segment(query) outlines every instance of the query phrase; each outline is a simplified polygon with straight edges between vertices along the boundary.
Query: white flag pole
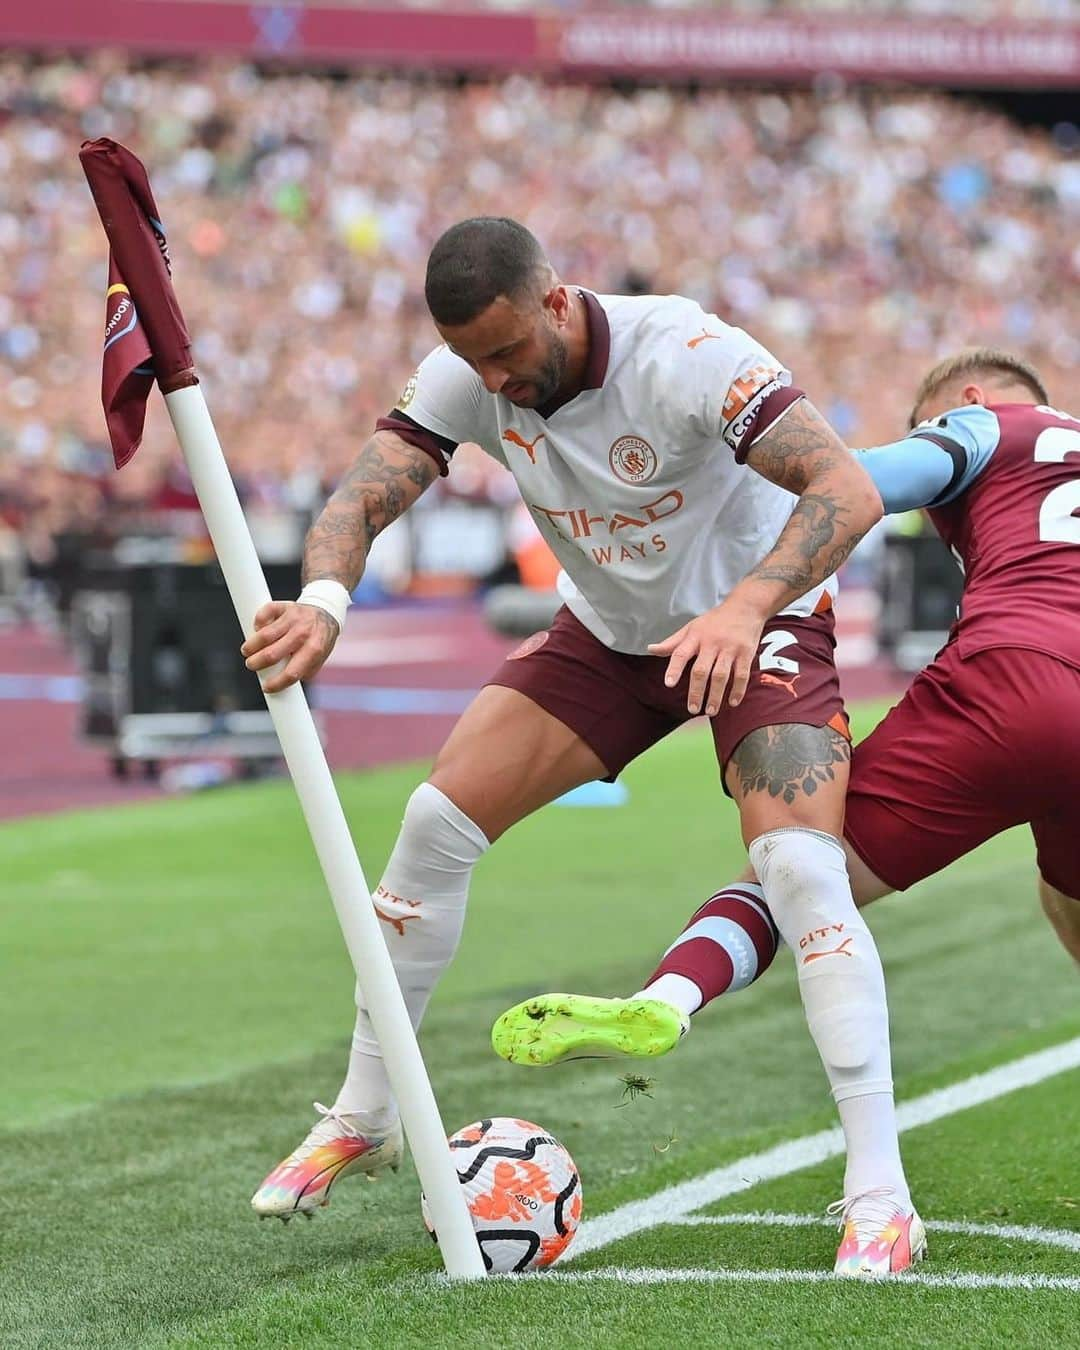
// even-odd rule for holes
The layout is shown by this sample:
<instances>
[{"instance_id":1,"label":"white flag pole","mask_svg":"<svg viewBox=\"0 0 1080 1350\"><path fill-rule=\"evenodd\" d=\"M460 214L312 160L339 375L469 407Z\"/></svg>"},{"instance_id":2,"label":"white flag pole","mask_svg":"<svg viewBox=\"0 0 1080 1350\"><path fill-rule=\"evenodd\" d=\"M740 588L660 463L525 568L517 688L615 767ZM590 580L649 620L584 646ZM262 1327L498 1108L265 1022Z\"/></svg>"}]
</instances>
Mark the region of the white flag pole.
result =
<instances>
[{"instance_id":1,"label":"white flag pole","mask_svg":"<svg viewBox=\"0 0 1080 1350\"><path fill-rule=\"evenodd\" d=\"M484 1276L485 1270L431 1085L383 936L370 901L370 894L304 693L295 685L265 697L329 890L383 1056L427 1202L447 1273L460 1279ZM253 632L255 612L271 598L203 393L197 384L164 395L243 633Z\"/></svg>"}]
</instances>

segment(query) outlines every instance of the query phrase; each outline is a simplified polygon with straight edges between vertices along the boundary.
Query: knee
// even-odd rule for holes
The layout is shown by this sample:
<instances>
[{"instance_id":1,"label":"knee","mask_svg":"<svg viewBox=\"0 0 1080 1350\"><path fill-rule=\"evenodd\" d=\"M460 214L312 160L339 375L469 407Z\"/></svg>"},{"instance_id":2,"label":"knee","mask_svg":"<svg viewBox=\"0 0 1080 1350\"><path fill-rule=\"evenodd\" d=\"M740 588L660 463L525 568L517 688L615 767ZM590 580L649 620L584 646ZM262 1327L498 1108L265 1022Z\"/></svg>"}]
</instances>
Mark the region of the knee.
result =
<instances>
[{"instance_id":1,"label":"knee","mask_svg":"<svg viewBox=\"0 0 1080 1350\"><path fill-rule=\"evenodd\" d=\"M476 847L485 848L488 842L480 829L444 788L430 780L419 785L408 798L403 816L400 837L409 846L423 849L430 846L451 844L460 838L468 839Z\"/></svg>"},{"instance_id":2,"label":"knee","mask_svg":"<svg viewBox=\"0 0 1080 1350\"><path fill-rule=\"evenodd\" d=\"M482 771L478 773L478 765L484 762L475 754L470 754L450 746L444 746L437 757L427 781L417 792L427 789L435 793L463 818L473 822L490 844L501 833L490 809L490 785ZM432 811L429 800L420 803L424 811Z\"/></svg>"},{"instance_id":3,"label":"knee","mask_svg":"<svg viewBox=\"0 0 1080 1350\"><path fill-rule=\"evenodd\" d=\"M796 910L813 909L820 899L835 898L838 882L847 888L846 862L841 840L819 831L798 826L772 830L758 836L749 845L749 857L765 891L768 903L779 924L781 910L791 914Z\"/></svg>"},{"instance_id":4,"label":"knee","mask_svg":"<svg viewBox=\"0 0 1080 1350\"><path fill-rule=\"evenodd\" d=\"M443 874L455 873L469 869L489 846L489 841L484 832L442 789L430 780L417 787L407 800L395 854L421 865L436 865Z\"/></svg>"},{"instance_id":5,"label":"knee","mask_svg":"<svg viewBox=\"0 0 1080 1350\"><path fill-rule=\"evenodd\" d=\"M402 834L411 836L416 843L430 835L438 828L444 802L450 801L446 794L430 781L425 781L417 786L407 800L403 815L401 829Z\"/></svg>"}]
</instances>

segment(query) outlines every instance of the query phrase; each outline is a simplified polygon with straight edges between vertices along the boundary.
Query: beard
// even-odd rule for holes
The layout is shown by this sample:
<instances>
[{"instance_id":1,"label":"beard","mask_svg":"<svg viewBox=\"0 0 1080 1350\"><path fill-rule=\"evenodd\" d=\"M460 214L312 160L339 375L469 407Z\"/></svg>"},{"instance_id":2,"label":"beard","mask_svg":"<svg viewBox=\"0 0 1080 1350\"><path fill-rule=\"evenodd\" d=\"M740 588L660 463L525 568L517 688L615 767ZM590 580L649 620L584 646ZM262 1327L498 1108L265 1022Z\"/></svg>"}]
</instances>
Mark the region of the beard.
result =
<instances>
[{"instance_id":1,"label":"beard","mask_svg":"<svg viewBox=\"0 0 1080 1350\"><path fill-rule=\"evenodd\" d=\"M557 333L552 333L544 362L533 381L536 392L530 403L532 407L539 407L549 402L559 390L567 370L568 360L567 346Z\"/></svg>"}]
</instances>

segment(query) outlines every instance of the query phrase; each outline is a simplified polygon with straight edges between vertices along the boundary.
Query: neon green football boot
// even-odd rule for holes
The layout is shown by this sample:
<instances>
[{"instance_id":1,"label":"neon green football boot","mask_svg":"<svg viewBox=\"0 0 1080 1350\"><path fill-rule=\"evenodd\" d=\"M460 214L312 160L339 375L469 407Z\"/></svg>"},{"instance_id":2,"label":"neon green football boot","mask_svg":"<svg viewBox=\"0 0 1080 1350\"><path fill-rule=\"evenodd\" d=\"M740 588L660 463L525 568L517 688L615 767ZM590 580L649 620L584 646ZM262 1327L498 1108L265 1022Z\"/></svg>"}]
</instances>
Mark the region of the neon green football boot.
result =
<instances>
[{"instance_id":1,"label":"neon green football boot","mask_svg":"<svg viewBox=\"0 0 1080 1350\"><path fill-rule=\"evenodd\" d=\"M551 993L534 997L506 1011L497 1019L492 1030L492 1045L497 1054L514 1064L544 1067L568 1059L611 1057L651 1058L670 1052L689 1028L690 1018L668 1002L649 998L616 999L561 993Z\"/></svg>"}]
</instances>

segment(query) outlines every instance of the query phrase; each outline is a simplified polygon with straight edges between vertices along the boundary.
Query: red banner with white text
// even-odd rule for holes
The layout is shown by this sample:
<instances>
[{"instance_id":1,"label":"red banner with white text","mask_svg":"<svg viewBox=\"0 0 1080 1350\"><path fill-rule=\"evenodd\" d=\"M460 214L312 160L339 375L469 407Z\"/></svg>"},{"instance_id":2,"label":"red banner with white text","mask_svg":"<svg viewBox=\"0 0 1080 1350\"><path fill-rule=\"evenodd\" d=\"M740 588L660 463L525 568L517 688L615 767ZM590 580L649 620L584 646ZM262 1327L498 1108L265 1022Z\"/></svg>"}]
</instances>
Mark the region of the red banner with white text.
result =
<instances>
[{"instance_id":1,"label":"red banner with white text","mask_svg":"<svg viewBox=\"0 0 1080 1350\"><path fill-rule=\"evenodd\" d=\"M783 14L760 16L710 10L584 10L574 13L505 13L483 9L439 10L300 3L232 3L222 0L37 0L0 7L0 45L47 51L119 47L150 55L200 55L217 52L255 60L404 70L478 72L524 70L565 76L804 82L827 72L855 80L892 80L940 86L1080 88L1080 21L1034 22L1007 19L974 22L900 14L869 19L854 7L850 15Z\"/></svg>"}]
</instances>

